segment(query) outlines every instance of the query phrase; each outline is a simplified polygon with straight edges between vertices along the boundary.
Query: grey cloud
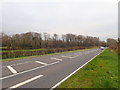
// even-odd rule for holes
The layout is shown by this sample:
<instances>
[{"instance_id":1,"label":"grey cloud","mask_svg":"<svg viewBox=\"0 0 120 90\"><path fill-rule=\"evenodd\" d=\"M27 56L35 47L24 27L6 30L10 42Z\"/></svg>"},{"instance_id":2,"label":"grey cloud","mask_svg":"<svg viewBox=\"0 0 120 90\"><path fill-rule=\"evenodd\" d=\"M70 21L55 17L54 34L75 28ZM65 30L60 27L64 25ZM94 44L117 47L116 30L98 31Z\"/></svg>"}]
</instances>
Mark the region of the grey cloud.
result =
<instances>
[{"instance_id":1,"label":"grey cloud","mask_svg":"<svg viewBox=\"0 0 120 90\"><path fill-rule=\"evenodd\" d=\"M33 31L42 32L55 33L62 34L70 32L71 33L86 35L92 35L100 37L102 39L106 39L107 37L116 38L117 36L117 12L117 6L114 5L115 4L117 5L117 3L105 2L106 3L102 2L98 3L99 2L86 2L72 3L68 2L62 3L50 2L52 3L47 2L45 3L39 2L37 3L4 3L3 6L3 32L8 33L6 34L24 33L22 32ZM109 31L109 35L108 33Z\"/></svg>"}]
</instances>

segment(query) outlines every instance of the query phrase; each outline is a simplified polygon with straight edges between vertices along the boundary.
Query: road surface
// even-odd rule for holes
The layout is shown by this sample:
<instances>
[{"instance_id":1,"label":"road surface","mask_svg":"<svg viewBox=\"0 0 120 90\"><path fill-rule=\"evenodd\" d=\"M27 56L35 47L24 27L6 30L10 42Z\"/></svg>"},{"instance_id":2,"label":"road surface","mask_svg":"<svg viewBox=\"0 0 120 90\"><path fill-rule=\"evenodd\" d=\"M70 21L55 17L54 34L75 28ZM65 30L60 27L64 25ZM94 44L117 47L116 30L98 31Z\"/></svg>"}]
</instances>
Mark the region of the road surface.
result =
<instances>
[{"instance_id":1,"label":"road surface","mask_svg":"<svg viewBox=\"0 0 120 90\"><path fill-rule=\"evenodd\" d=\"M90 61L96 56L102 52L104 50L96 49L92 49L90 50L80 51L65 53L54 55L45 56L28 59L25 59L13 61L2 62L2 67L0 67L2 70L2 77L0 77L0 79L2 82L2 88L8 88L6 89L13 88L47 88L49 89L57 87L57 86L74 73L79 69L81 68Z\"/></svg>"}]
</instances>

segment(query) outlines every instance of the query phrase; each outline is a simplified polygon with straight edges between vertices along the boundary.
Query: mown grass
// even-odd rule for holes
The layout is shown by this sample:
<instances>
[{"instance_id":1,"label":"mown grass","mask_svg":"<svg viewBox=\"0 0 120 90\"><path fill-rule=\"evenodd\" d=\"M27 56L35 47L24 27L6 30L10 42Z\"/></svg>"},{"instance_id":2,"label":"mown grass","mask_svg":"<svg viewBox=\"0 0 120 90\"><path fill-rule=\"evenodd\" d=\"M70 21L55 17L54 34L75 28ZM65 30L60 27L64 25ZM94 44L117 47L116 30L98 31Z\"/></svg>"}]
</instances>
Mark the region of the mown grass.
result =
<instances>
[{"instance_id":1,"label":"mown grass","mask_svg":"<svg viewBox=\"0 0 120 90\"><path fill-rule=\"evenodd\" d=\"M98 56L84 67L73 75L68 79L60 85L56 88L58 89L59 88L118 88L118 58L117 54L108 49L103 52L103 53Z\"/></svg>"},{"instance_id":2,"label":"mown grass","mask_svg":"<svg viewBox=\"0 0 120 90\"><path fill-rule=\"evenodd\" d=\"M0 59L0 62L7 61L20 60L24 59L28 59L42 56L54 55L57 54L70 53L78 51L89 50L89 49L81 49L79 50L67 51L54 53L46 54L42 55L38 55L28 56L15 58L2 59ZM90 48L90 49L94 49L98 47L93 47L95 48Z\"/></svg>"}]
</instances>

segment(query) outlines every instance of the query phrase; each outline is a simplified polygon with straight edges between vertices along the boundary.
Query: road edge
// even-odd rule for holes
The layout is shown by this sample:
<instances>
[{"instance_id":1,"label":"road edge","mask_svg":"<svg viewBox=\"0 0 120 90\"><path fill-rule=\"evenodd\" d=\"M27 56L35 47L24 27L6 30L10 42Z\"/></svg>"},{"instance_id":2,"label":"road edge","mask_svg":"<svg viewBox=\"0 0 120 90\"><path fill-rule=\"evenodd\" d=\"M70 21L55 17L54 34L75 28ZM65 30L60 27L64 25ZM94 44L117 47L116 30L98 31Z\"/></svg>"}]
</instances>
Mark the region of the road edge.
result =
<instances>
[{"instance_id":1,"label":"road edge","mask_svg":"<svg viewBox=\"0 0 120 90\"><path fill-rule=\"evenodd\" d=\"M107 49L104 49L104 50L96 55L88 61L81 66L73 72L66 77L56 84L51 88L48 90L53 90L54 89L66 80L71 76L74 74L83 67L95 58L99 55L105 50Z\"/></svg>"}]
</instances>

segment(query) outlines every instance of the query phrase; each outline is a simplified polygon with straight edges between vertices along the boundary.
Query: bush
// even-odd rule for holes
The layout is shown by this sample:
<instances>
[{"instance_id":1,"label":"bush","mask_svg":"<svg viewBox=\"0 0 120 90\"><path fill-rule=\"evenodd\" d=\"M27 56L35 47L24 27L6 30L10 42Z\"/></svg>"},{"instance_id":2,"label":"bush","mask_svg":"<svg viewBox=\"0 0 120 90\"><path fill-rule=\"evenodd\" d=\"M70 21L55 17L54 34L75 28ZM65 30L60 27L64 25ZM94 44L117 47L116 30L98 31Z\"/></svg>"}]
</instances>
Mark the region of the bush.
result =
<instances>
[{"instance_id":1,"label":"bush","mask_svg":"<svg viewBox=\"0 0 120 90\"><path fill-rule=\"evenodd\" d=\"M66 48L54 48L44 49L46 50L42 49L44 50L38 50L40 49L33 51L23 51L25 50L21 51L13 51L15 50L8 52L2 52L2 59L13 58L23 57L28 56L41 55L53 53L61 52L65 51L69 51L81 49L85 49L85 47L70 47Z\"/></svg>"}]
</instances>

